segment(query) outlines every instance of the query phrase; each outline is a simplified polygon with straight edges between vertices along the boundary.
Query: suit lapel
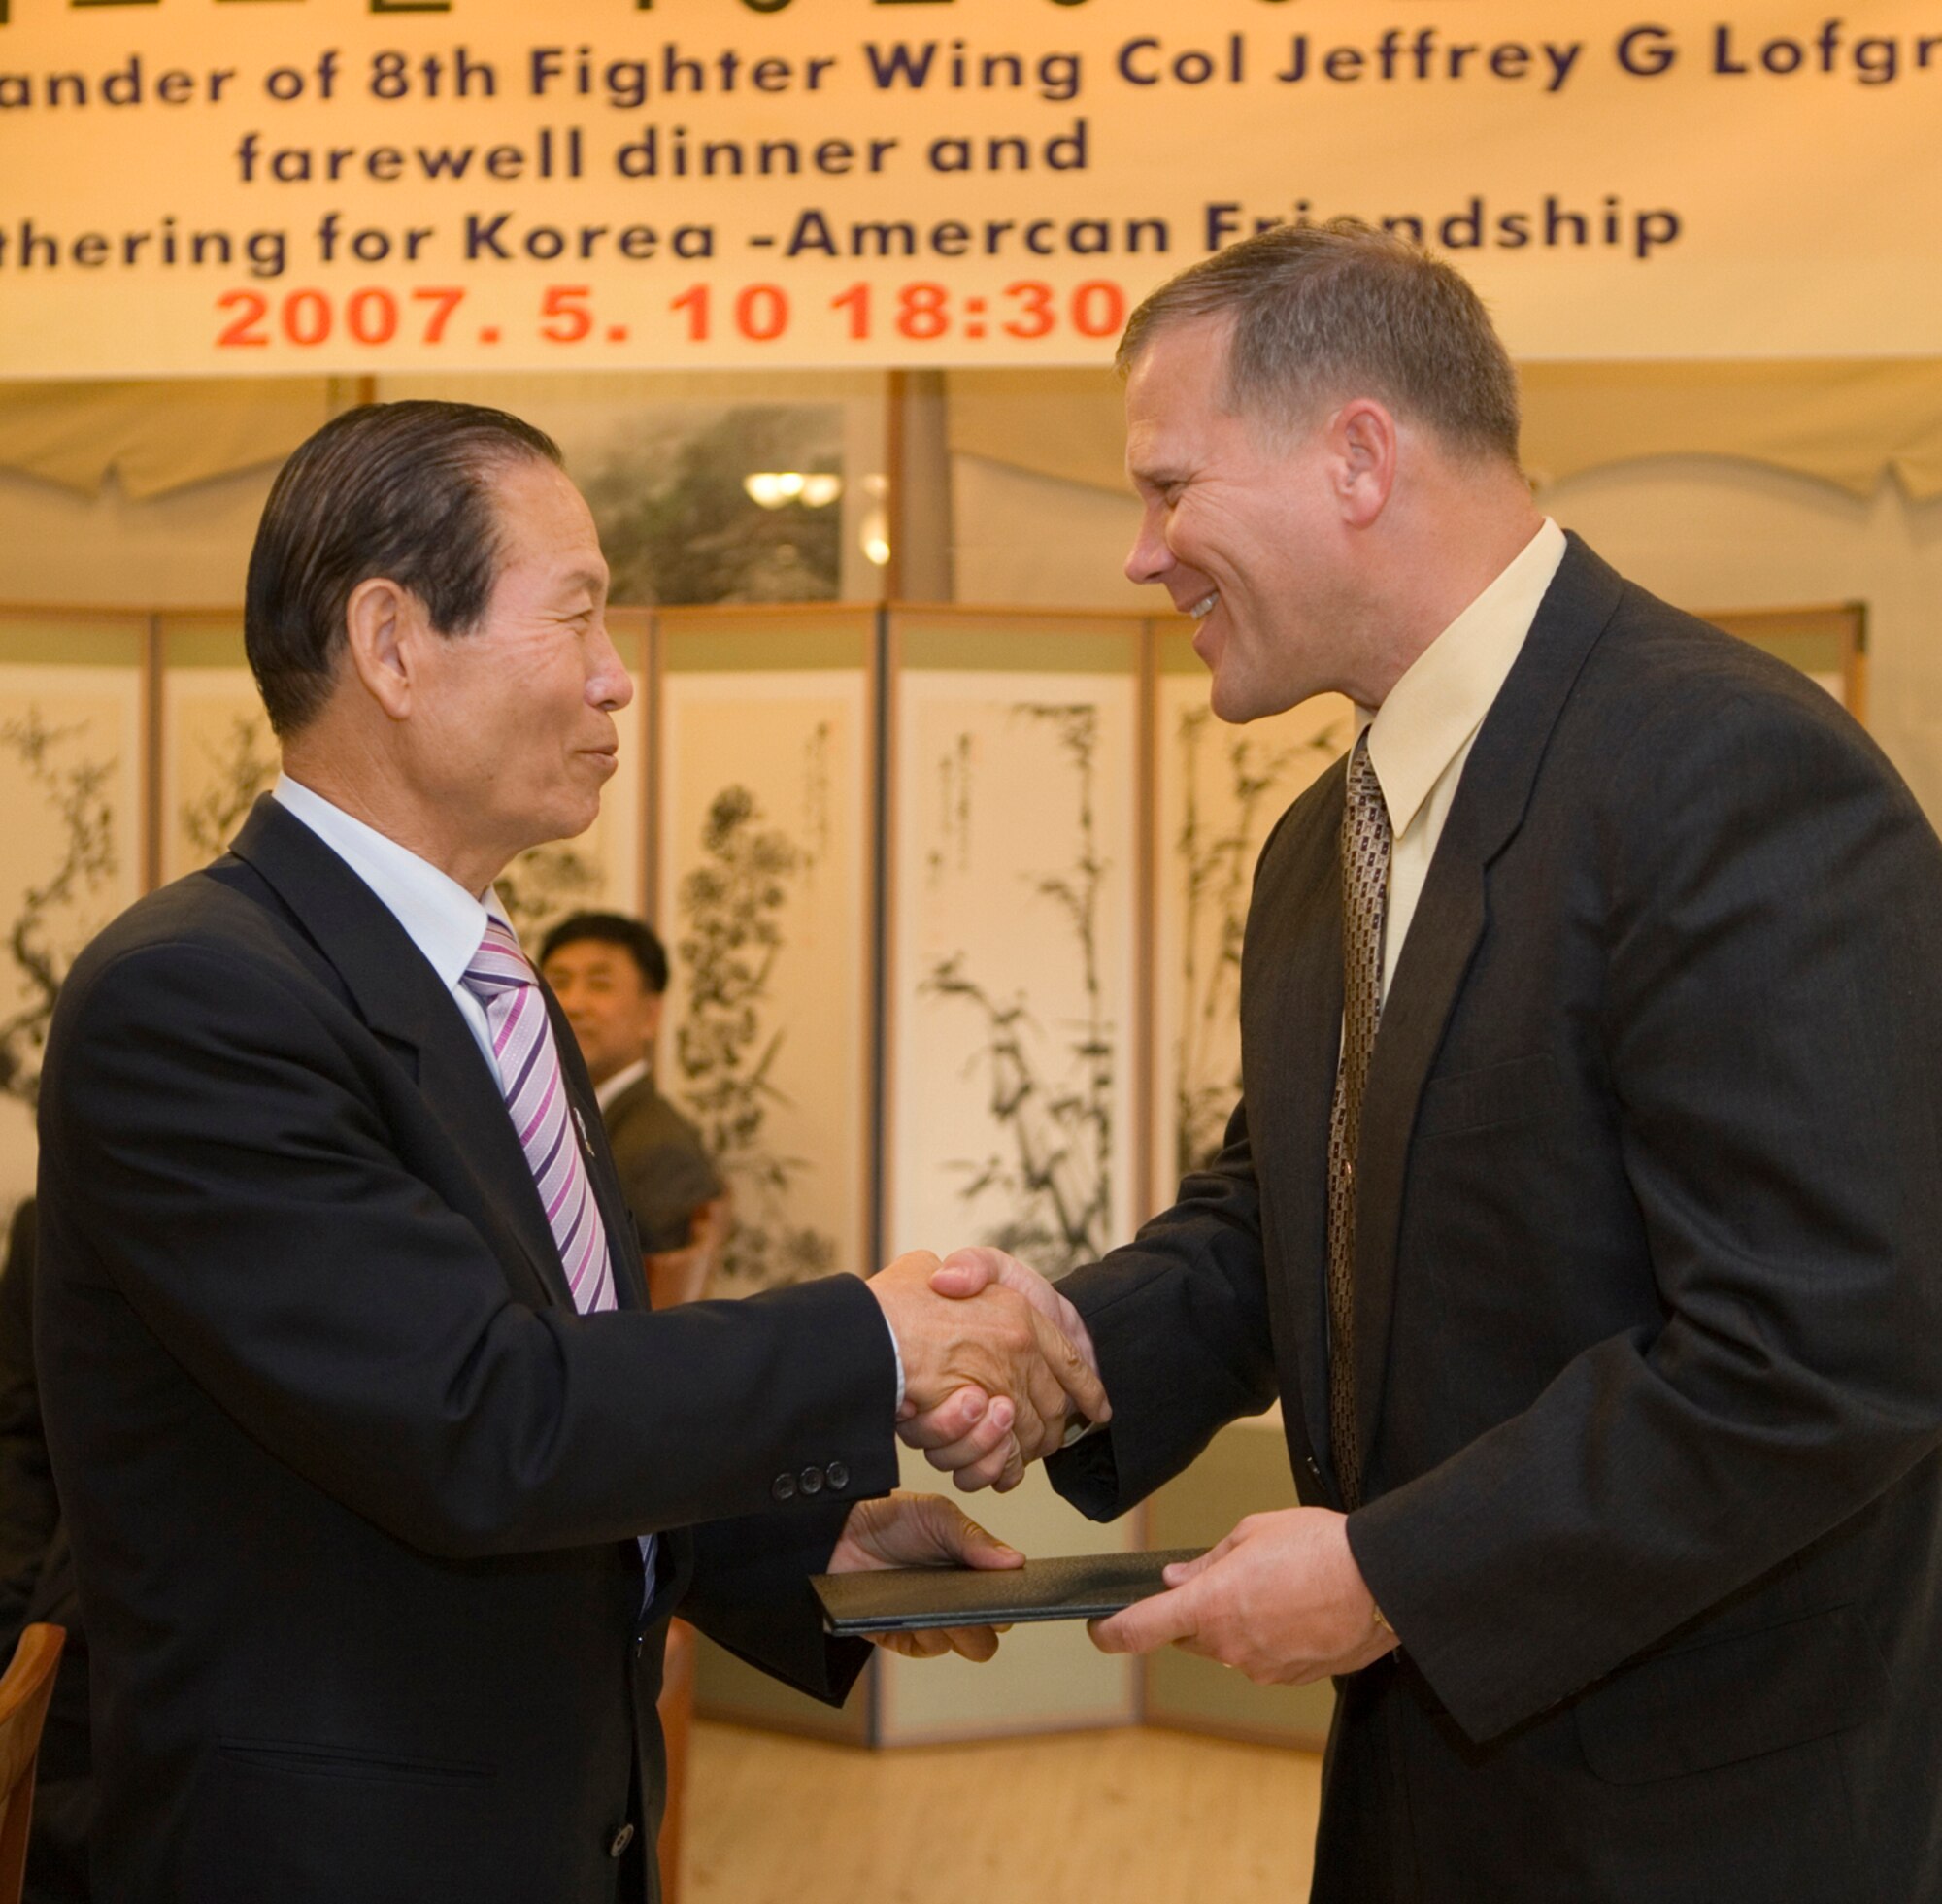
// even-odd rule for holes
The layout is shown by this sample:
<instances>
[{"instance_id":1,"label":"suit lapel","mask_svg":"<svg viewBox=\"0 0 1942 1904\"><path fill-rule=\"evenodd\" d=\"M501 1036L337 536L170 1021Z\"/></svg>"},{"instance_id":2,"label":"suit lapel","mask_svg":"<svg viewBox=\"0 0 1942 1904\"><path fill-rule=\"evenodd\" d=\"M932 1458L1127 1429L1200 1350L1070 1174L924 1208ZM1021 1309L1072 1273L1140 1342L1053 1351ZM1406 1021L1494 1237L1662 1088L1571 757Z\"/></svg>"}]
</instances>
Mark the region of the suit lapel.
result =
<instances>
[{"instance_id":1,"label":"suit lapel","mask_svg":"<svg viewBox=\"0 0 1942 1904\"><path fill-rule=\"evenodd\" d=\"M1339 1050L1343 990L1338 841L1344 801L1344 768L1339 762L1283 822L1282 833L1265 855L1249 918L1244 984L1246 1091L1257 1182L1272 1188L1271 1206L1278 1234L1268 1287L1278 1331L1291 1344L1308 1444L1319 1455L1328 1450L1325 1296L1327 1132Z\"/></svg>"},{"instance_id":2,"label":"suit lapel","mask_svg":"<svg viewBox=\"0 0 1942 1904\"><path fill-rule=\"evenodd\" d=\"M1465 767L1388 994L1371 1062L1358 1152L1356 1287L1356 1409L1364 1451L1375 1448L1387 1370L1408 1158L1417 1107L1488 919L1487 869L1521 827L1553 728L1584 663L1619 603L1624 582L1574 535L1517 660L1483 725Z\"/></svg>"},{"instance_id":3,"label":"suit lapel","mask_svg":"<svg viewBox=\"0 0 1942 1904\"><path fill-rule=\"evenodd\" d=\"M471 1171L483 1207L497 1231L494 1245L510 1271L517 1267L538 1302L571 1305L571 1295L527 1160L508 1117L499 1084L454 1000L390 911L328 846L267 795L259 799L231 850L270 885L336 972L369 1028L400 1057Z\"/></svg>"}]
</instances>

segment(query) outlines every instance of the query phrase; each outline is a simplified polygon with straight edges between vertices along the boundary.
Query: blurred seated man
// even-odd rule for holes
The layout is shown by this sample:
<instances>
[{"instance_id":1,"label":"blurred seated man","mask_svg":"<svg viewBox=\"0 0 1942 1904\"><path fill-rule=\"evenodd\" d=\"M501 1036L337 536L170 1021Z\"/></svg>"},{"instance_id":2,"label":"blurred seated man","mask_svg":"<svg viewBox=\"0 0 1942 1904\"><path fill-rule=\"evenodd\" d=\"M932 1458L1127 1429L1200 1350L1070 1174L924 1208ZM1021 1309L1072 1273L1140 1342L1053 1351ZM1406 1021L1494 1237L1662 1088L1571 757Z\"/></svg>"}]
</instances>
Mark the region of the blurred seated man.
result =
<instances>
[{"instance_id":1,"label":"blurred seated man","mask_svg":"<svg viewBox=\"0 0 1942 1904\"><path fill-rule=\"evenodd\" d=\"M593 1083L625 1195L648 1265L654 1307L697 1297L729 1229L727 1192L694 1126L660 1094L653 1076L653 1058L669 973L667 953L654 932L642 921L615 913L581 913L558 923L544 940L540 966L569 1020Z\"/></svg>"}]
</instances>

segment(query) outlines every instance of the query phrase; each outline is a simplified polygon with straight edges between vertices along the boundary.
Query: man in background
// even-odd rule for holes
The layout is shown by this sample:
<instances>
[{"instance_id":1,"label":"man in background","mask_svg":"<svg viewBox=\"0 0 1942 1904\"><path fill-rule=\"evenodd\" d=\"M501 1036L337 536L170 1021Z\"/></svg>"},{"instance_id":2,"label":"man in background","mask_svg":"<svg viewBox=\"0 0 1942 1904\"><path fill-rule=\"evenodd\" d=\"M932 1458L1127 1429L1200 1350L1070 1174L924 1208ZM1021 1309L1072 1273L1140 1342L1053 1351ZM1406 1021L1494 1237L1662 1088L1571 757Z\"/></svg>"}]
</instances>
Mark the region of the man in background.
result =
<instances>
[{"instance_id":1,"label":"man in background","mask_svg":"<svg viewBox=\"0 0 1942 1904\"><path fill-rule=\"evenodd\" d=\"M709 1257L718 1253L730 1221L727 1192L693 1125L660 1093L653 1073L653 1056L669 977L668 955L656 934L643 921L615 913L580 913L553 926L544 939L539 965L569 1022L593 1084L624 1195L638 1231L655 1308L701 1294Z\"/></svg>"}]
</instances>

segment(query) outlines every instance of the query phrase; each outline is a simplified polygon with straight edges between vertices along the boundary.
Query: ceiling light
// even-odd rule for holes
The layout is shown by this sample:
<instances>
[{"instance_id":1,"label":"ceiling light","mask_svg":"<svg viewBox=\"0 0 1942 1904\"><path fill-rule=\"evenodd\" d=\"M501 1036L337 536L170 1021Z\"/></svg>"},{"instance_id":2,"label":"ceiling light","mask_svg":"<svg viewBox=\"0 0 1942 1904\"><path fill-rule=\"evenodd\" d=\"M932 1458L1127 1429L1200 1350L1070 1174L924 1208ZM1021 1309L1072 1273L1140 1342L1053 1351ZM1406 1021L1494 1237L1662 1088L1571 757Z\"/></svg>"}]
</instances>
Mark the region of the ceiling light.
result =
<instances>
[{"instance_id":1,"label":"ceiling light","mask_svg":"<svg viewBox=\"0 0 1942 1904\"><path fill-rule=\"evenodd\" d=\"M799 472L757 472L745 475L743 487L752 500L764 509L777 509L801 496L807 479Z\"/></svg>"}]
</instances>

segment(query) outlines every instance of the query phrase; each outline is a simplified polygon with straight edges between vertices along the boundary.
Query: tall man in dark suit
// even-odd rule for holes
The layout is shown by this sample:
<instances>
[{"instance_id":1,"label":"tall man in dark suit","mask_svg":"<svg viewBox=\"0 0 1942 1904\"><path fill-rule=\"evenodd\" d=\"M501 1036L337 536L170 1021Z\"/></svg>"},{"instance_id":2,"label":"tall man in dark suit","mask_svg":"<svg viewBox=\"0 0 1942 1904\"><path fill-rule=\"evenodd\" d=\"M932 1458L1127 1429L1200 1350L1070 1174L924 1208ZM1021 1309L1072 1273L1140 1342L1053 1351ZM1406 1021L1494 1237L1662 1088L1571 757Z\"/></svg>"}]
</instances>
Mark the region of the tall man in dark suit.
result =
<instances>
[{"instance_id":1,"label":"tall man in dark suit","mask_svg":"<svg viewBox=\"0 0 1942 1904\"><path fill-rule=\"evenodd\" d=\"M1942 850L1906 788L1858 725L1807 679L1651 598L1538 515L1518 466L1516 381L1480 304L1456 273L1382 232L1346 224L1275 230L1189 270L1137 312L1124 340L1129 466L1145 514L1127 570L1193 616L1218 715L1242 721L1335 689L1364 710L1354 752L1289 811L1260 857L1243 958L1244 1095L1221 1156L1127 1247L1035 1298L1088 1327L1117 1416L1052 1462L1055 1486L1094 1517L1117 1515L1189 1463L1222 1423L1279 1400L1302 1507L1252 1517L1163 1594L1097 1627L1111 1652L1180 1644L1270 1682L1339 1678L1313 1893L1332 1902L1708 1904L1942 1898ZM984 1425L936 1453L974 1482L999 1470L1004 1441ZM1028 1271L983 1252L946 1269L948 1286L1032 1286Z\"/></svg>"},{"instance_id":2,"label":"tall man in dark suit","mask_svg":"<svg viewBox=\"0 0 1942 1904\"><path fill-rule=\"evenodd\" d=\"M840 1697L861 1659L822 1639L804 1576L913 1557L1012 1563L990 1540L920 1497L890 1496L894 1414L979 1386L1041 1446L1097 1391L1066 1346L1015 1296L960 1321L927 1286L928 1257L741 1302L653 1314L589 1084L568 1032L499 913L490 883L515 852L593 820L629 685L602 620L607 576L590 517L544 436L497 411L404 403L342 416L296 451L272 491L250 568L249 656L284 748L285 775L221 861L131 908L73 966L51 1029L43 1081L38 1342L48 1432L90 1640L98 1799L94 1895L105 1904L513 1904L652 1897L662 1749L653 1714L665 1622L676 1608L730 1647L811 1690Z\"/></svg>"}]
</instances>

